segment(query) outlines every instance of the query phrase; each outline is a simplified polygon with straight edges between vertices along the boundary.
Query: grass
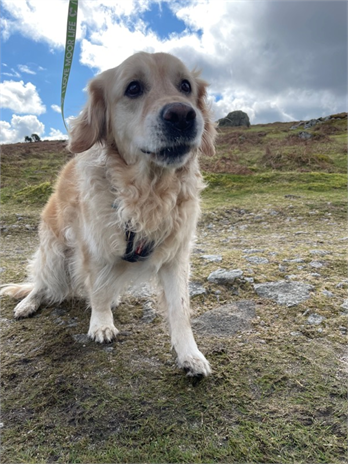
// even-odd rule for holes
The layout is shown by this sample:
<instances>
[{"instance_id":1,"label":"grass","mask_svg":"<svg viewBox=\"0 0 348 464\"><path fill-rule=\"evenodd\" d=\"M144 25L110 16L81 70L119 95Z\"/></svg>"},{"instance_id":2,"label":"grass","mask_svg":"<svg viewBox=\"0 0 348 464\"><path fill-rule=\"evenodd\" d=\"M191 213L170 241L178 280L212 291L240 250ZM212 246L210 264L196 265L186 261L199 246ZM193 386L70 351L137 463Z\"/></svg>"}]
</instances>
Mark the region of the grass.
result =
<instances>
[{"instance_id":1,"label":"grass","mask_svg":"<svg viewBox=\"0 0 348 464\"><path fill-rule=\"evenodd\" d=\"M208 188L203 192L203 212L198 231L195 251L192 255L192 279L206 286L206 294L192 298L193 318L222 304L243 300L254 301L256 315L250 329L227 338L196 334L197 342L213 366L214 374L200 382L187 378L176 369L164 320L159 312L151 324L143 321L144 298L128 296L115 311L115 322L122 333L114 343L99 346L82 335L87 333L89 313L84 302L66 301L61 305L43 308L31 318L15 321L12 316L14 302L7 298L2 299L2 463L196 462L315 463L346 463L346 374L343 368L347 328L346 317L341 306L346 297L346 177L342 168L339 147L347 138L341 133L342 119L329 127L336 135L328 135L321 152L332 160L328 170L314 156L310 172L291 159L287 170L268 167L264 157L267 145L271 154L284 138L282 156L304 146L288 147L291 124L269 124L242 131L224 129L217 146L217 156L234 151L233 168L223 173L203 161ZM36 248L39 212L52 187L56 174L68 156L62 145L19 144L3 147L2 246L2 281L19 281L24 278L26 261ZM250 282L242 278L230 286L209 284L206 277L218 267L242 269L245 277L260 283L287 279L310 283L314 288L311 299L289 308L257 296ZM268 258L269 264L258 265L247 262L245 250L258 249L257 255ZM221 254L222 263L216 264L202 259L202 254ZM309 314L318 314L324 318L320 325L308 325ZM319 140L307 145L307 153L318 153ZM322 269L312 268L312 261L321 261ZM325 255L312 254L324 249Z\"/></svg>"}]
</instances>

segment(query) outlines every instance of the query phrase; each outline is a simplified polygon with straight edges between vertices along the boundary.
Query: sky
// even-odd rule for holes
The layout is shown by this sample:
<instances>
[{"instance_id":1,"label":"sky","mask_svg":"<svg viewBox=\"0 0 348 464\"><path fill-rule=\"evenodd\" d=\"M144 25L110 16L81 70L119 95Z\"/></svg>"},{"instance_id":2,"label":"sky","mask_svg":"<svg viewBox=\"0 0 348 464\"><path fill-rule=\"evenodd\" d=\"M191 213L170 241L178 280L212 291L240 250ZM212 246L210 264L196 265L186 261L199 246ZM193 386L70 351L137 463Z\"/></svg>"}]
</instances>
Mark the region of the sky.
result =
<instances>
[{"instance_id":1,"label":"sky","mask_svg":"<svg viewBox=\"0 0 348 464\"><path fill-rule=\"evenodd\" d=\"M77 42L65 102L65 118L77 117L86 100L86 83L101 71L117 66L130 55L139 51L172 53L183 61L190 69L197 68L202 71L202 76L209 84L208 97L215 121L232 111L241 110L247 113L252 124L306 120L329 115L347 110L347 2L343 0L238 0L79 0ZM23 142L25 136L35 133L45 140L55 140L67 137L60 110L60 99L68 5L68 0L0 0L1 50L0 113L0 143Z\"/></svg>"}]
</instances>

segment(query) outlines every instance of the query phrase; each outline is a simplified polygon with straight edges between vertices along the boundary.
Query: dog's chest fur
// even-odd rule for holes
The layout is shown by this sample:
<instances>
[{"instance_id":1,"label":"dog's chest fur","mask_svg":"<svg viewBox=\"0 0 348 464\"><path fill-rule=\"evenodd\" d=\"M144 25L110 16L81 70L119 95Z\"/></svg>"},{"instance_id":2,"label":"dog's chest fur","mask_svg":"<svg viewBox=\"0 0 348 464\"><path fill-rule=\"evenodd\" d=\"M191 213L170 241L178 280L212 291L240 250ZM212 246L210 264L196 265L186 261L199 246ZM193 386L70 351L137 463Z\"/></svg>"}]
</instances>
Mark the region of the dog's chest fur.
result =
<instances>
[{"instance_id":1,"label":"dog's chest fur","mask_svg":"<svg viewBox=\"0 0 348 464\"><path fill-rule=\"evenodd\" d=\"M81 161L77 161L76 170L79 177L79 188L84 212L83 216L85 223L85 239L101 253L108 257L123 256L129 246L127 239L127 232L131 231L133 235L134 250L141 244L151 246L154 254L158 255L165 250L170 250L172 258L183 243L190 242L190 238L194 232L199 211L198 194L203 187L203 183L198 168L197 160L193 159L186 167L175 172L163 169L152 170L139 164L129 166L125 166L124 162L119 156L100 156L97 160L92 152L91 162L86 162L86 155ZM163 256L164 261L171 258Z\"/></svg>"}]
</instances>

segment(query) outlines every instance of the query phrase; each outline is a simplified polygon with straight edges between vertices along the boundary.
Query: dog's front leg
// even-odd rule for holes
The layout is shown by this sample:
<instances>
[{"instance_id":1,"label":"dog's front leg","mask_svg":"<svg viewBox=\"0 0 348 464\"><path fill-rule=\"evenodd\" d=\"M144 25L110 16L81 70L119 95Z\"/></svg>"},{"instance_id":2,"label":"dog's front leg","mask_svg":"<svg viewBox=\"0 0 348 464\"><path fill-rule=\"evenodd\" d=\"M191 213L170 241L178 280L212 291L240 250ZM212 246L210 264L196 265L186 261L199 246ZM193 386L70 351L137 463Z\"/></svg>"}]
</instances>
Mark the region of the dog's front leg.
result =
<instances>
[{"instance_id":1,"label":"dog's front leg","mask_svg":"<svg viewBox=\"0 0 348 464\"><path fill-rule=\"evenodd\" d=\"M110 342L116 337L119 332L117 328L115 327L113 319L113 315L111 309L111 304L112 303L90 298L91 300L91 316L89 329L88 334L89 337L97 342L101 343L105 343Z\"/></svg>"},{"instance_id":2,"label":"dog's front leg","mask_svg":"<svg viewBox=\"0 0 348 464\"><path fill-rule=\"evenodd\" d=\"M91 316L88 334L89 337L97 342L101 343L110 342L116 337L119 332L115 326L111 308L112 302L115 297L114 277L113 275L111 265L109 270L107 266L102 269L100 269L98 274L94 273L90 273L88 280L88 286L89 300L91 308Z\"/></svg>"},{"instance_id":3,"label":"dog's front leg","mask_svg":"<svg viewBox=\"0 0 348 464\"><path fill-rule=\"evenodd\" d=\"M190 321L190 307L188 285L188 274L189 266L185 259L181 262L178 260L174 262L164 265L159 272L160 281L163 287L164 293L164 298L167 308L170 333L172 346L175 350L178 357L178 366L186 371L188 376L208 376L211 372L210 364L199 350L195 341L192 331Z\"/></svg>"}]
</instances>

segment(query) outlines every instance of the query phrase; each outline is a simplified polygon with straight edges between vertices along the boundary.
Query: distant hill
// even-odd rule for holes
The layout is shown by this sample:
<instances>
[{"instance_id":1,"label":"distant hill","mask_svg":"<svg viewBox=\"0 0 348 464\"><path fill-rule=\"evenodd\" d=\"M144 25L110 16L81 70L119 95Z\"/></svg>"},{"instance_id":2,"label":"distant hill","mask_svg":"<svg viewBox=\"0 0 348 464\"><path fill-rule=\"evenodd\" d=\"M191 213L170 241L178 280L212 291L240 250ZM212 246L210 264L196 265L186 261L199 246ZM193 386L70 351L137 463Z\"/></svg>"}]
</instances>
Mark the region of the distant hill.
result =
<instances>
[{"instance_id":1,"label":"distant hill","mask_svg":"<svg viewBox=\"0 0 348 464\"><path fill-rule=\"evenodd\" d=\"M270 172L301 172L346 173L347 147L347 113L341 113L327 118L315 120L305 129L307 121L251 125L250 127L226 127L218 128L218 135L216 143L216 153L214 157L201 156L200 163L204 173L229 174L248 176ZM66 149L66 140L6 144L1 146L2 155L1 160L2 173L1 180L2 194L1 201L5 203L31 197L31 201L40 203L50 194L59 170L73 155Z\"/></svg>"}]
</instances>

